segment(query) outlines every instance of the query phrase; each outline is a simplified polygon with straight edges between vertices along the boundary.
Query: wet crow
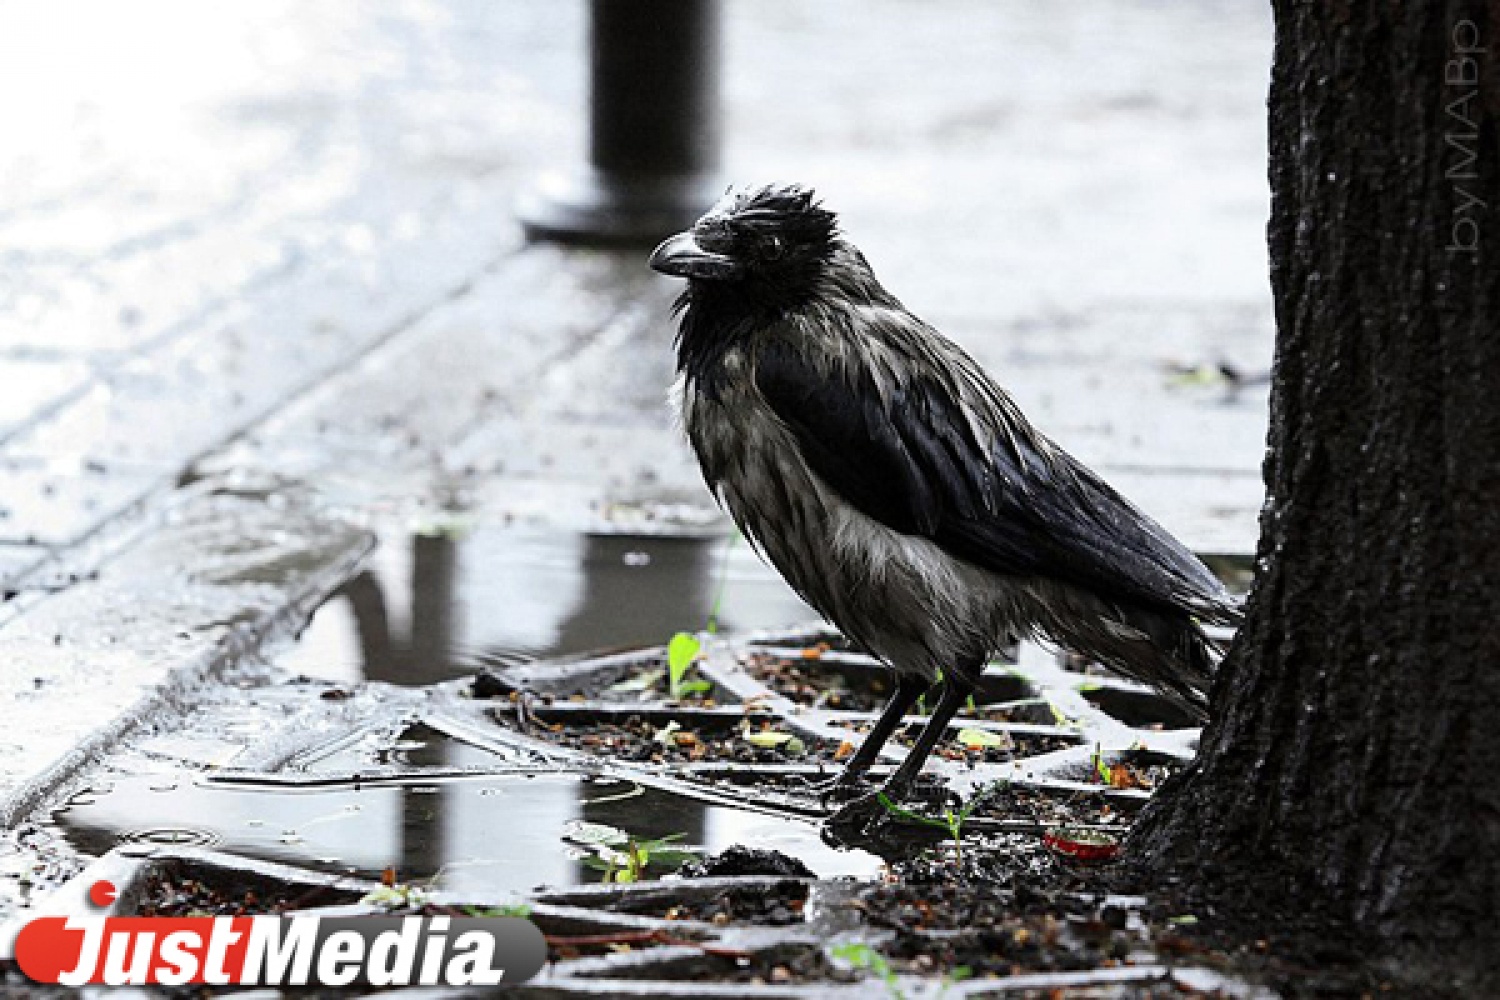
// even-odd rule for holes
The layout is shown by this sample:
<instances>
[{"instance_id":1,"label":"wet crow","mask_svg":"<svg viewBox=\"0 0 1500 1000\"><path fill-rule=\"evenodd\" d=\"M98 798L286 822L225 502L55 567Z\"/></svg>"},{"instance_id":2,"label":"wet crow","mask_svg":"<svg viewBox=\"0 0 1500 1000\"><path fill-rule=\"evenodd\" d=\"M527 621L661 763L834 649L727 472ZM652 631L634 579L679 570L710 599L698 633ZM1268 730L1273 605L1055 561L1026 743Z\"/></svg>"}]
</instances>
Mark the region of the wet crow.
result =
<instances>
[{"instance_id":1,"label":"wet crow","mask_svg":"<svg viewBox=\"0 0 1500 1000\"><path fill-rule=\"evenodd\" d=\"M893 799L904 794L994 653L1023 636L1049 639L1152 686L1201 717L1215 651L1199 623L1235 624L1241 613L1216 578L1167 532L1030 425L1009 396L962 349L910 313L882 286L859 251L840 236L836 218L801 187L772 187L730 193L686 232L662 242L649 259L654 269L689 281L679 303L677 398L681 420L708 484L748 538L810 605L895 671L894 695L839 781L849 791L921 694L941 676L943 691L926 729L883 789Z\"/></svg>"}]
</instances>

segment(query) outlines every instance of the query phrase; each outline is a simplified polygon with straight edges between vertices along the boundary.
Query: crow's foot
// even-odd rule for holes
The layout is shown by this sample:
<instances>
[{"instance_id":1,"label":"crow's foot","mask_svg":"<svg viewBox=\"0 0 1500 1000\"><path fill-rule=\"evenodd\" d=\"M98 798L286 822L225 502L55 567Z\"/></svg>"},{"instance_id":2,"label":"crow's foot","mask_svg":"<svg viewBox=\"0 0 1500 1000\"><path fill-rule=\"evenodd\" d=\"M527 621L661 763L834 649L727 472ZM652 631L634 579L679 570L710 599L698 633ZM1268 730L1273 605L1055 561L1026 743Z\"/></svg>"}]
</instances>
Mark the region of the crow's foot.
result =
<instances>
[{"instance_id":1,"label":"crow's foot","mask_svg":"<svg viewBox=\"0 0 1500 1000\"><path fill-rule=\"evenodd\" d=\"M863 848L885 856L908 853L910 849L945 839L949 835L945 824L939 820L929 820L902 802L901 793L887 788L868 792L846 802L824 822L823 839L834 846ZM944 801L950 795L943 787L919 787L919 797L925 802L935 799Z\"/></svg>"},{"instance_id":2,"label":"crow's foot","mask_svg":"<svg viewBox=\"0 0 1500 1000\"><path fill-rule=\"evenodd\" d=\"M851 773L847 771L833 778L807 782L807 789L816 795L824 808L835 809L866 795L871 791L871 786L866 776L860 773Z\"/></svg>"}]
</instances>

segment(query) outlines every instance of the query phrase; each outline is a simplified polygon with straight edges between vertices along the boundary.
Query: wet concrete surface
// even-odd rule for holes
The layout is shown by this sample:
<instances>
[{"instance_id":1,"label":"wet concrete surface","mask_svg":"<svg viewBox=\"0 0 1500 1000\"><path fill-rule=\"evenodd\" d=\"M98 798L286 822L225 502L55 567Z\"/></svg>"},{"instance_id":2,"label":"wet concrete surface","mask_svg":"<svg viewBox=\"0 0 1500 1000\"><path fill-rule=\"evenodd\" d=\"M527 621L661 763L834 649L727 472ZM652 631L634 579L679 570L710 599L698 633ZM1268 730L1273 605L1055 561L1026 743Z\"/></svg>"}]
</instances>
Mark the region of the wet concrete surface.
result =
<instances>
[{"instance_id":1,"label":"wet concrete surface","mask_svg":"<svg viewBox=\"0 0 1500 1000\"><path fill-rule=\"evenodd\" d=\"M0 779L7 822L13 822L46 795L50 786L93 765L121 733L141 724L174 700L185 698L277 631L292 628L355 568L371 547L371 537L358 528L286 506L270 511L262 500L200 492L159 513L143 536L119 533L120 552L100 553L106 564L46 578L51 589L24 591L6 604L0 647L7 669L0 673L0 694L7 704L6 751L0 758Z\"/></svg>"}]
</instances>

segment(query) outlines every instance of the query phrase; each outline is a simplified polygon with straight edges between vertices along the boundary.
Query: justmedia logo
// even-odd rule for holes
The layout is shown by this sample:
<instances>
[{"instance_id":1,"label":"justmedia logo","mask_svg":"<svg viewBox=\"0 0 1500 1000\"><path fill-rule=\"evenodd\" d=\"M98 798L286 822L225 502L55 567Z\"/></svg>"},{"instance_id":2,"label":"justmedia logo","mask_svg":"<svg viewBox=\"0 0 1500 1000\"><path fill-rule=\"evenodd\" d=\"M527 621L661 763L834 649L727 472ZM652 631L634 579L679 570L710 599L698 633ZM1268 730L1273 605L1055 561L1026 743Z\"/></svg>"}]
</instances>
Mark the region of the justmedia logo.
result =
<instances>
[{"instance_id":1,"label":"justmedia logo","mask_svg":"<svg viewBox=\"0 0 1500 1000\"><path fill-rule=\"evenodd\" d=\"M15 958L22 972L35 982L77 987L92 984L114 986L142 984L276 986L490 986L523 982L539 972L546 960L546 943L538 927L519 917L388 916L325 917L293 914L278 916L165 918L159 917L43 917L26 923L15 938ZM113 898L113 886L100 882L91 887L90 898L98 904Z\"/></svg>"}]
</instances>

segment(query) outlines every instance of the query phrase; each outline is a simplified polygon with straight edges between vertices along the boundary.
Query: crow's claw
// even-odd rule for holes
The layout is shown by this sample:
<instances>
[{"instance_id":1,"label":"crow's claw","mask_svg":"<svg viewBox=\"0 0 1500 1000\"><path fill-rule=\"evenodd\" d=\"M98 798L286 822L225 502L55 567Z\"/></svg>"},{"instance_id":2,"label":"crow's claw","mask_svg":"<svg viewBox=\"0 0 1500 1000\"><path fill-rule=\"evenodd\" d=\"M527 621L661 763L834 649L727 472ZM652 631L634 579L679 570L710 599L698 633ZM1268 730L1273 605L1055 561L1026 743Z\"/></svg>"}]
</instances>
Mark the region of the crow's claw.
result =
<instances>
[{"instance_id":1,"label":"crow's claw","mask_svg":"<svg viewBox=\"0 0 1500 1000\"><path fill-rule=\"evenodd\" d=\"M882 800L883 792L878 790L859 795L846 801L825 821L824 840L837 846L863 846L880 838L880 834L888 829L895 819Z\"/></svg>"},{"instance_id":2,"label":"crow's claw","mask_svg":"<svg viewBox=\"0 0 1500 1000\"><path fill-rule=\"evenodd\" d=\"M830 809L838 807L867 794L870 786L867 780L862 775L850 775L846 773L830 780L810 783L810 790L817 794L821 805Z\"/></svg>"}]
</instances>

